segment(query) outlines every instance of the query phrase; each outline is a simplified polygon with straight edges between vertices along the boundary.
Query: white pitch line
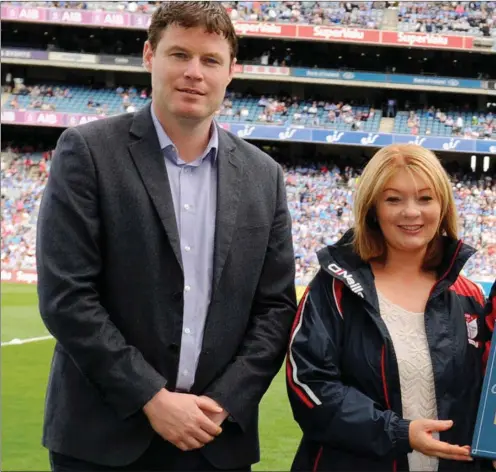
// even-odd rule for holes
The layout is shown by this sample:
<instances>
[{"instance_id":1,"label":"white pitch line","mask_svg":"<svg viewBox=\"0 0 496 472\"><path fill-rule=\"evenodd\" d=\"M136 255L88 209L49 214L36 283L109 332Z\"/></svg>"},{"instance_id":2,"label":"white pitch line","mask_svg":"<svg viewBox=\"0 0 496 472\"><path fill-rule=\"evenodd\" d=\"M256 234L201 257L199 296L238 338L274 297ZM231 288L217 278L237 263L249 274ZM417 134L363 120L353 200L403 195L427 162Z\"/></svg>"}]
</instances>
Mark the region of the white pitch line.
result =
<instances>
[{"instance_id":1,"label":"white pitch line","mask_svg":"<svg viewBox=\"0 0 496 472\"><path fill-rule=\"evenodd\" d=\"M45 336L29 338L25 339L17 339L17 338L7 342L3 342L2 341L1 346L18 345L35 342L53 339L53 338L50 334L49 336Z\"/></svg>"}]
</instances>

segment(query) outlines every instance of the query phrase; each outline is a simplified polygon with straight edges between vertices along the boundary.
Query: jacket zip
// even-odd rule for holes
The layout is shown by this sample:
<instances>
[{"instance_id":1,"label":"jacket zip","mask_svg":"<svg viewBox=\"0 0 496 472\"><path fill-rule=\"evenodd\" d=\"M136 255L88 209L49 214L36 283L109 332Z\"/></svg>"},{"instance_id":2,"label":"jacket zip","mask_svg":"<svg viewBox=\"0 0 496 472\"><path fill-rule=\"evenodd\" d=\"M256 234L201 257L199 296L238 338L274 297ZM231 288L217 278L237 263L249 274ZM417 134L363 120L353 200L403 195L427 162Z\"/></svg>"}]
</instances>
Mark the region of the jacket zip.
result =
<instances>
[{"instance_id":1,"label":"jacket zip","mask_svg":"<svg viewBox=\"0 0 496 472\"><path fill-rule=\"evenodd\" d=\"M387 408L391 410L391 404L390 404L388 388L387 383L385 363L386 345L386 341L383 345L381 355L381 372L383 385L383 389ZM431 289L426 306L426 308L435 290L440 283L448 276L451 271L456 260L463 243L460 240L448 268L441 278L435 283ZM391 343L391 350L396 364L398 364L397 358L392 341ZM396 458L393 462L393 471L396 472L397 470L397 462ZM379 323L375 322L379 330L383 334L380 328ZM387 327L385 327L387 333Z\"/></svg>"},{"instance_id":2,"label":"jacket zip","mask_svg":"<svg viewBox=\"0 0 496 472\"><path fill-rule=\"evenodd\" d=\"M448 276L451 271L460 251L463 244L461 240L458 243L457 247L448 268L441 278L435 283L431 290L429 294L429 297L427 303L429 302L435 290L440 283L441 282Z\"/></svg>"},{"instance_id":3,"label":"jacket zip","mask_svg":"<svg viewBox=\"0 0 496 472\"><path fill-rule=\"evenodd\" d=\"M323 446L320 446L315 459L314 464L312 471L313 472L317 472L318 468L323 451Z\"/></svg>"},{"instance_id":4,"label":"jacket zip","mask_svg":"<svg viewBox=\"0 0 496 472\"><path fill-rule=\"evenodd\" d=\"M381 370L383 387L386 404L387 409L391 410L391 405L390 403L388 389L386 375L385 363L386 345L384 344L382 348L381 355ZM398 460L394 459L393 464L393 472L397 472L397 461Z\"/></svg>"}]
</instances>

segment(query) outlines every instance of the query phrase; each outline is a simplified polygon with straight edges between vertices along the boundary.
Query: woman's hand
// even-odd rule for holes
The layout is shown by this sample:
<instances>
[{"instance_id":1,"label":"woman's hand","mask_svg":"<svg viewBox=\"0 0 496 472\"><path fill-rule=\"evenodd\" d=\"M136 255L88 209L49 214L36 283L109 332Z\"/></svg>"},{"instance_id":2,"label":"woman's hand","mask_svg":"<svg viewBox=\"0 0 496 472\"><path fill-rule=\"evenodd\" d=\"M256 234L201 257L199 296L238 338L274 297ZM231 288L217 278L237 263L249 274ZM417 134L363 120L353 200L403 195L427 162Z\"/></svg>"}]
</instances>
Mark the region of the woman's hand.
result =
<instances>
[{"instance_id":1,"label":"woman's hand","mask_svg":"<svg viewBox=\"0 0 496 472\"><path fill-rule=\"evenodd\" d=\"M439 420L418 419L411 422L409 429L409 438L410 444L413 449L422 453L428 456L435 456L444 459L462 461L474 461L470 454L471 450L470 446L466 446L452 445L433 438L432 433L436 432L445 431L451 428L454 423L450 420L445 421Z\"/></svg>"}]
</instances>

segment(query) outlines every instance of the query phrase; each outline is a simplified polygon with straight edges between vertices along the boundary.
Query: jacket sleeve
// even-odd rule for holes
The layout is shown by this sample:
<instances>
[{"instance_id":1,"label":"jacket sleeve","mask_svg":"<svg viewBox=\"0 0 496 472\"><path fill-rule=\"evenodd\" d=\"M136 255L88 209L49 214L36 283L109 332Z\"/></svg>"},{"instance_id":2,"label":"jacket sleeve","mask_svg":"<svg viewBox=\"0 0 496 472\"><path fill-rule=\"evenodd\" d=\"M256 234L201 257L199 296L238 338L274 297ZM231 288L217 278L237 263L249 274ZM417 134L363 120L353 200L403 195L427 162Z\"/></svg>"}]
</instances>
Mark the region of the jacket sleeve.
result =
<instances>
[{"instance_id":1,"label":"jacket sleeve","mask_svg":"<svg viewBox=\"0 0 496 472\"><path fill-rule=\"evenodd\" d=\"M139 411L166 384L166 380L146 361L139 350L128 343L114 323L101 302L100 292L104 254L102 254L103 223L98 195L97 172L90 149L79 130L72 128L62 133L55 151L50 173L40 207L37 230L37 259L39 307L42 319L47 328L84 376L99 392L103 401L110 405L120 418L125 418Z\"/></svg>"},{"instance_id":2,"label":"jacket sleeve","mask_svg":"<svg viewBox=\"0 0 496 472\"><path fill-rule=\"evenodd\" d=\"M245 431L256 413L260 401L283 363L291 328L296 311L296 298L294 281L295 267L291 228L291 219L287 204L282 168L278 165L277 178L277 201L264 262L250 313L250 324L235 359L222 375L209 386L204 394L217 401L230 414L230 418Z\"/></svg>"},{"instance_id":3,"label":"jacket sleeve","mask_svg":"<svg viewBox=\"0 0 496 472\"><path fill-rule=\"evenodd\" d=\"M390 457L411 452L409 441L409 421L403 419L390 410L385 410L378 404L355 388L346 385L342 382L340 368L341 348L343 341L343 320L341 312L340 294L343 289L343 283L320 270L305 293L300 303L293 327L287 360L287 384L289 397L294 416L307 439L336 448L342 448L361 454L373 455L379 458Z\"/></svg>"}]
</instances>

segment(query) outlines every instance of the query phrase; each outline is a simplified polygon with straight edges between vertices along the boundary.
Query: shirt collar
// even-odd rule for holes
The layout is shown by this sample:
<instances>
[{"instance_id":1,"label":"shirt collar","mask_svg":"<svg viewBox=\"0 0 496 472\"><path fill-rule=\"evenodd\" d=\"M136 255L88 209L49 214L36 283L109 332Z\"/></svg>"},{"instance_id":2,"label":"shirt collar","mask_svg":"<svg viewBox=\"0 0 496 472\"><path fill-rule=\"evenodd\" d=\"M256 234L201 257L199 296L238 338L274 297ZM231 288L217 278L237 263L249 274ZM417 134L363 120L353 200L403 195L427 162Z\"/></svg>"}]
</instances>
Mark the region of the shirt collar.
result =
<instances>
[{"instance_id":1,"label":"shirt collar","mask_svg":"<svg viewBox=\"0 0 496 472\"><path fill-rule=\"evenodd\" d=\"M178 156L176 147L167 134L158 119L152 106L150 107L152 119L158 138L161 150L163 151L172 148L175 152L176 160L180 160L180 156ZM200 159L202 161L209 156L211 156L212 162L215 162L218 152L219 143L218 130L215 121L212 122L209 142Z\"/></svg>"}]
</instances>

